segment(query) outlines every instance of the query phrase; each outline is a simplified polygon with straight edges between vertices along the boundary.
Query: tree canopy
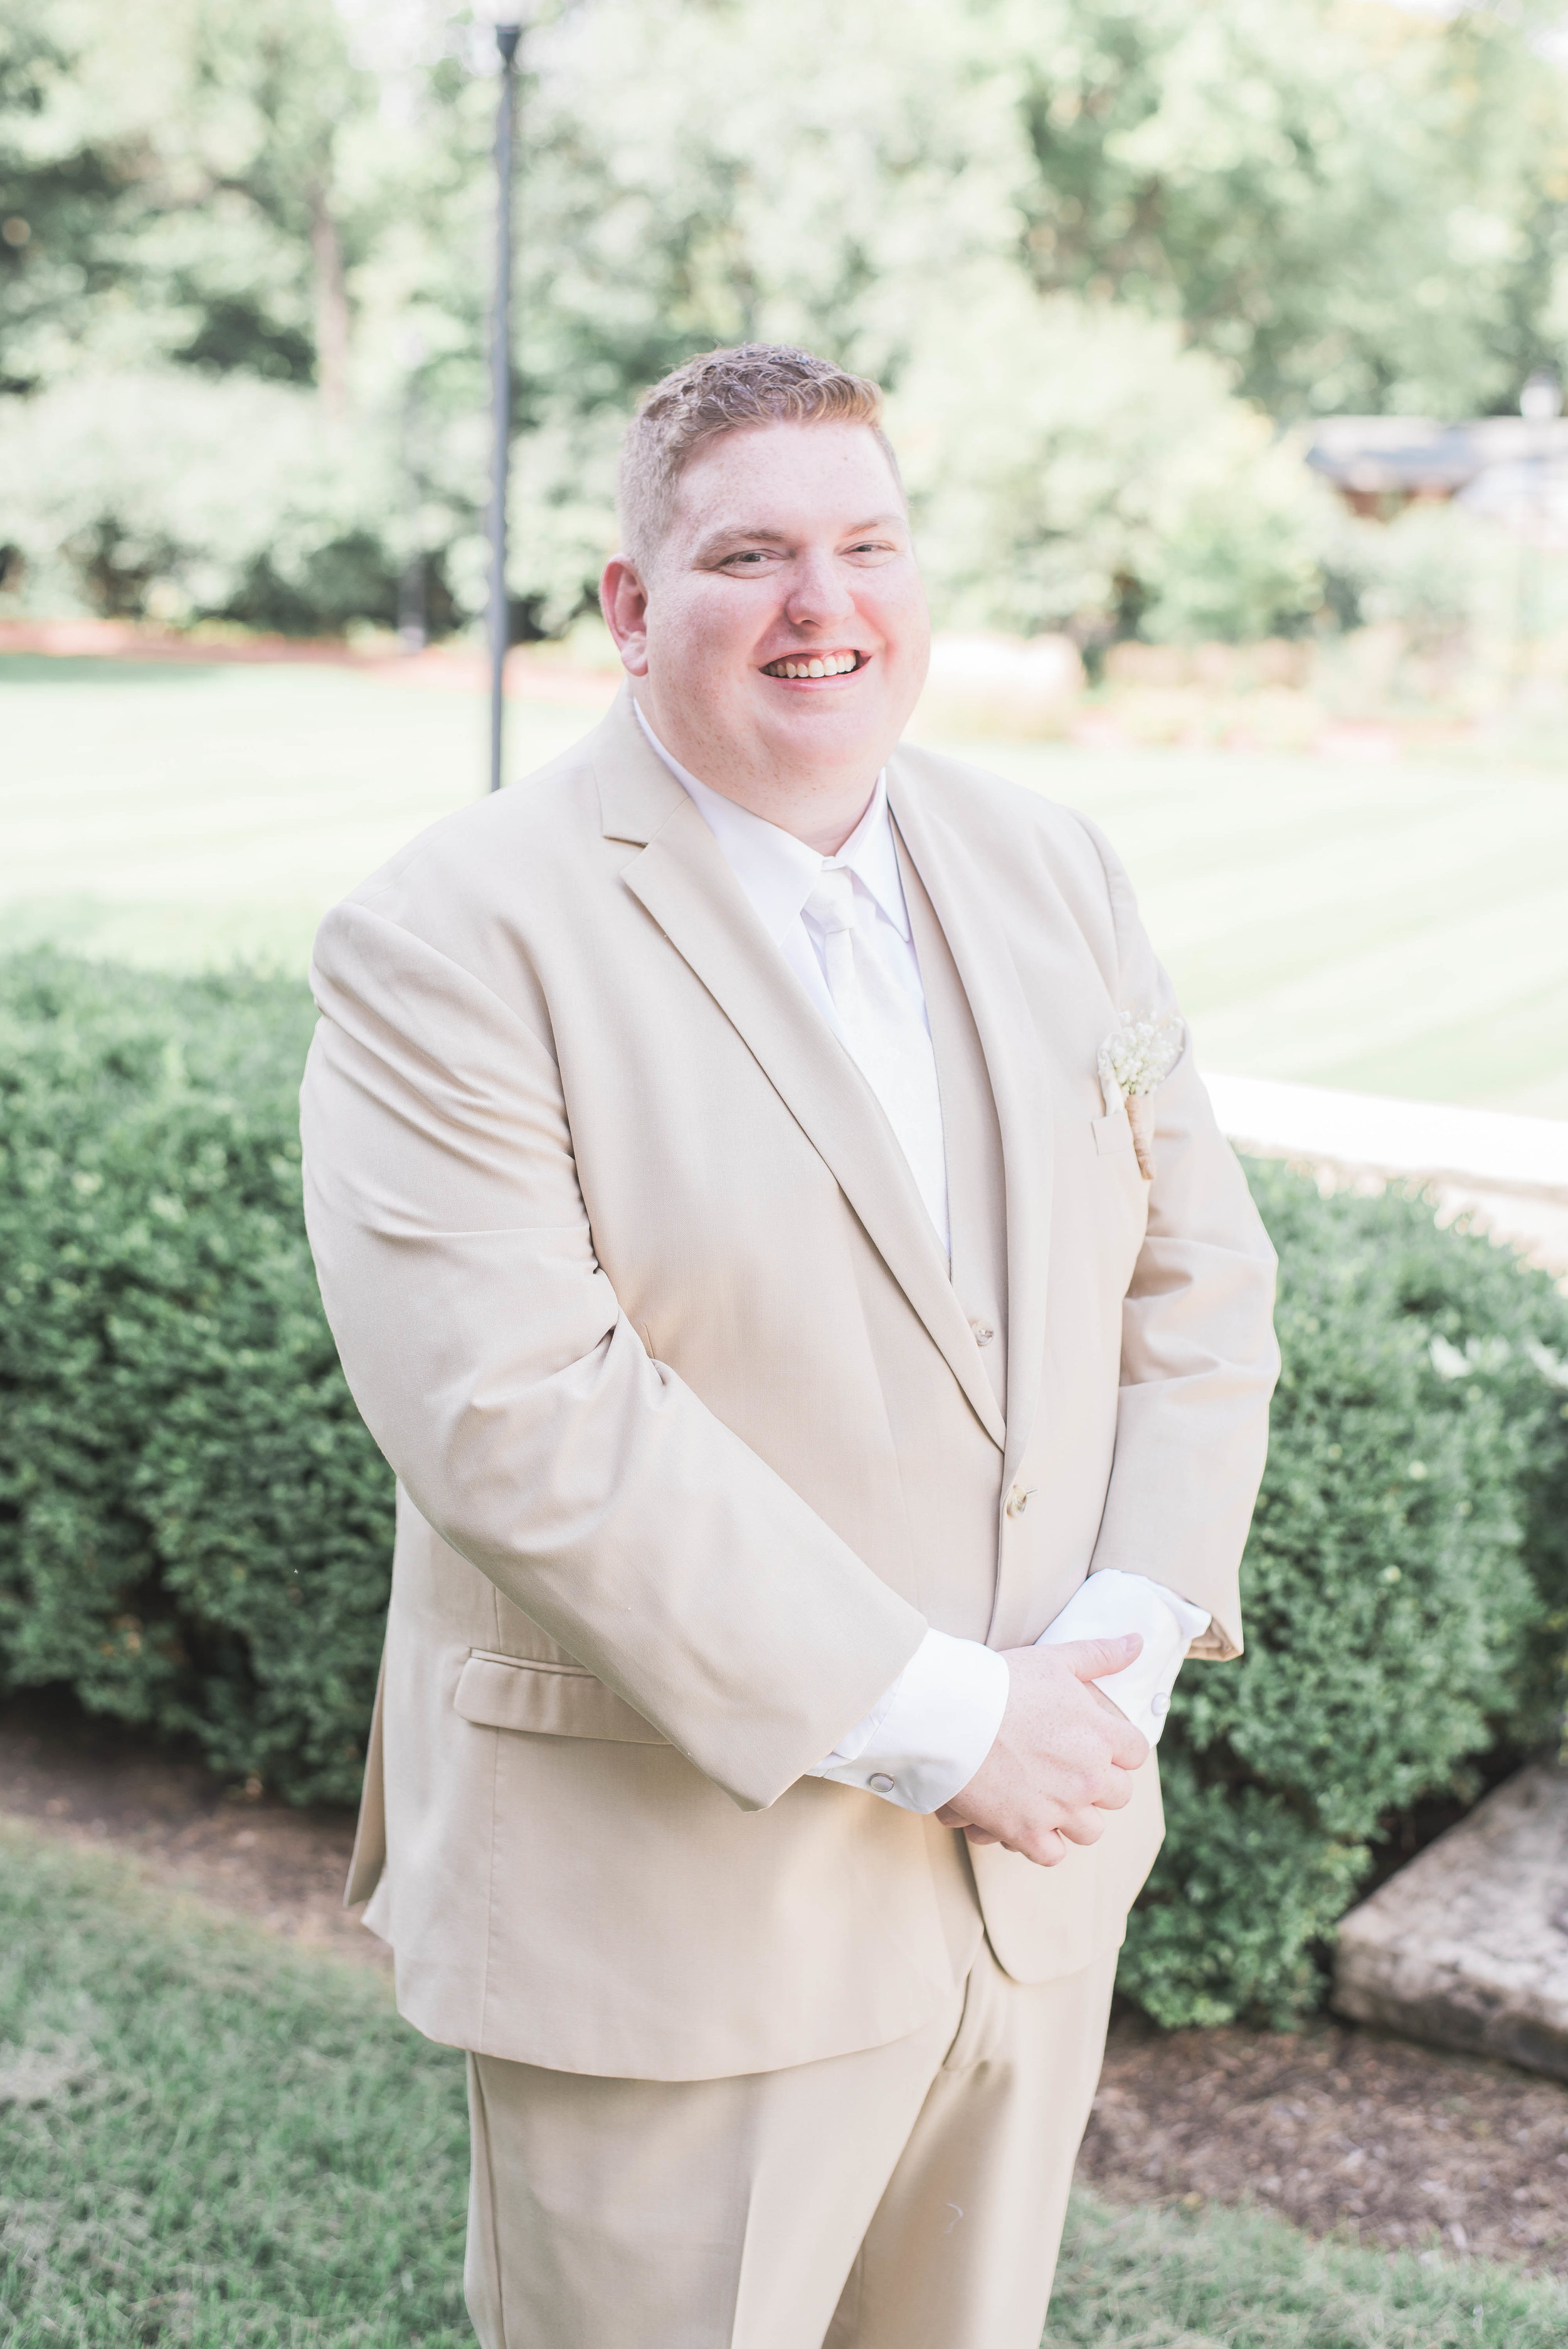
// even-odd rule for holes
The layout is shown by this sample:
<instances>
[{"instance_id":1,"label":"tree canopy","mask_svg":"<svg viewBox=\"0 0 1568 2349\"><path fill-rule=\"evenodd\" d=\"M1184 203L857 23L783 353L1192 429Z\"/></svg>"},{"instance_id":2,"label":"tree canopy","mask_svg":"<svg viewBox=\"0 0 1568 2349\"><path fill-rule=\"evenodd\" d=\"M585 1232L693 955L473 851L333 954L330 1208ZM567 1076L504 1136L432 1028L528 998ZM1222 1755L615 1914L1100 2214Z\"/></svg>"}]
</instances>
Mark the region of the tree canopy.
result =
<instances>
[{"instance_id":1,"label":"tree canopy","mask_svg":"<svg viewBox=\"0 0 1568 2349\"><path fill-rule=\"evenodd\" d=\"M1333 411L1484 413L1511 407L1524 375L1568 344L1568 89L1547 13L1519 0L1429 13L1365 0L868 0L852 10L801 0L785 23L763 0L572 0L527 36L521 216L517 597L526 623L557 627L573 616L605 550L614 440L637 391L691 349L753 336L801 340L878 374L889 386L944 596L955 613L1026 628L1069 623L1229 633L1299 625L1322 597L1323 535L1278 460L1277 429ZM351 594L386 612L397 564L423 543L449 611L479 598L494 47L465 11L435 0L0 0L0 530L36 586L59 532L27 480L53 401L128 387L120 449L145 445L137 511L171 501L156 457L164 382L270 384L277 433L350 436L366 504L350 528L379 549ZM166 578L170 607L207 608L172 526L154 547L137 526L134 597ZM116 575L115 515L96 519L98 577Z\"/></svg>"}]
</instances>

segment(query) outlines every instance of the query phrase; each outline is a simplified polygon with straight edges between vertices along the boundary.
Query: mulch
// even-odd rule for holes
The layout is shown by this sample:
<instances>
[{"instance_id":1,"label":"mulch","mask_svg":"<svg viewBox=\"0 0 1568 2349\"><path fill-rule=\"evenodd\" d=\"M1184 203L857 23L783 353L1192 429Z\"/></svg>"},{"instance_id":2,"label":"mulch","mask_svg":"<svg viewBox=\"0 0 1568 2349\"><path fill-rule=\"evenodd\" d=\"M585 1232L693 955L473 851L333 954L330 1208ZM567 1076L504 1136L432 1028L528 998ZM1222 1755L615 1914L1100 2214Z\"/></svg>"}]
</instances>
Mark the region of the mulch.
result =
<instances>
[{"instance_id":1,"label":"mulch","mask_svg":"<svg viewBox=\"0 0 1568 2349\"><path fill-rule=\"evenodd\" d=\"M290 1941L374 1965L390 1966L390 1952L341 1903L354 1830L353 1815L339 1809L303 1810L224 1785L197 1763L174 1759L60 1701L26 1696L0 1704L0 1817L22 1818L60 1839L135 1857L159 1881L242 1916Z\"/></svg>"},{"instance_id":2,"label":"mulch","mask_svg":"<svg viewBox=\"0 0 1568 2349\"><path fill-rule=\"evenodd\" d=\"M1114 2199L1263 2204L1314 2235L1349 2234L1369 2244L1418 2251L1438 2246L1568 2278L1568 2085L1491 2061L1425 2047L1357 2025L1325 2019L1295 2034L1231 2027L1161 2034L1136 2015L1116 2020L1079 2170Z\"/></svg>"},{"instance_id":3,"label":"mulch","mask_svg":"<svg viewBox=\"0 0 1568 2349\"><path fill-rule=\"evenodd\" d=\"M1116 2017L1079 2171L1111 2199L1132 2202L1263 2204L1315 2235L1348 2234L1381 2247L1459 2251L1568 2278L1568 2086L1490 2061L1418 2046L1360 2026L1323 2019L1296 2034L1235 2027L1163 2033L1129 2012ZM340 1903L353 1832L352 1816L339 1810L303 1811L222 1785L196 1763L170 1759L61 1702L25 1698L0 1707L0 1810L64 1839L131 1854L157 1878L302 1946L384 1968L389 1953Z\"/></svg>"}]
</instances>

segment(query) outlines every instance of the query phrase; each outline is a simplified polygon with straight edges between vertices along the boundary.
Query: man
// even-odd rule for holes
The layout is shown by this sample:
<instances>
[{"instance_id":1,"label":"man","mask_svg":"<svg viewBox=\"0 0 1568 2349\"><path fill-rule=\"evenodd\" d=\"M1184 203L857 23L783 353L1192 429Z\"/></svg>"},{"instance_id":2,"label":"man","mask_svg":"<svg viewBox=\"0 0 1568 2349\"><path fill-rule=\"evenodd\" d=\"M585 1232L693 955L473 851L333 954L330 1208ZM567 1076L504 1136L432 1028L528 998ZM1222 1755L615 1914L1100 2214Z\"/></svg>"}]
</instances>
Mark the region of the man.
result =
<instances>
[{"instance_id":1,"label":"man","mask_svg":"<svg viewBox=\"0 0 1568 2349\"><path fill-rule=\"evenodd\" d=\"M395 1950L401 2011L428 2035L469 2049L474 2161L466 2291L484 2349L1036 2349L1073 2160L1098 2074L1118 1944L1161 1834L1152 1735L1182 1653L1237 1654L1236 1570L1264 1451L1273 1260L1112 854L1082 819L951 760L896 747L925 674L929 626L876 388L801 352L755 346L693 360L650 394L627 438L619 554L602 587L628 685L598 731L530 781L438 824L327 916L315 952L319 1026L304 1092L308 1217L325 1299L356 1399L399 1478L393 1600L351 1891Z\"/></svg>"}]
</instances>

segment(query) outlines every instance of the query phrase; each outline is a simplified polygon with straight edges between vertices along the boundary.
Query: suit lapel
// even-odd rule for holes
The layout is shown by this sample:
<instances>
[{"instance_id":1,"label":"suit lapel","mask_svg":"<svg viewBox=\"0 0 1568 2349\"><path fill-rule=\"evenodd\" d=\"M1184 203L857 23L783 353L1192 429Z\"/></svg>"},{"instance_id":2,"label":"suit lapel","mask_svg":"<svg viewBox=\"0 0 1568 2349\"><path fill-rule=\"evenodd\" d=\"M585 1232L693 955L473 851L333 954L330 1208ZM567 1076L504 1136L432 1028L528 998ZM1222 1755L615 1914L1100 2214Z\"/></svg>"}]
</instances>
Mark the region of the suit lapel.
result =
<instances>
[{"instance_id":1,"label":"suit lapel","mask_svg":"<svg viewBox=\"0 0 1568 2349\"><path fill-rule=\"evenodd\" d=\"M1044 1059L1016 968L997 932L993 897L962 836L928 808L896 755L888 769L889 797L897 829L923 883L958 972L985 1057L1001 1139L1006 1206L1007 1283L1007 1410L1004 1475L1009 1483L1017 1474L1038 1408L1044 1359L1053 1159L1050 1102Z\"/></svg>"},{"instance_id":2,"label":"suit lapel","mask_svg":"<svg viewBox=\"0 0 1568 2349\"><path fill-rule=\"evenodd\" d=\"M981 1423L1000 1448L1006 1439L1003 1421L930 1222L901 1147L864 1078L805 994L757 918L696 806L649 748L624 696L604 722L594 748L605 833L642 846L621 876L741 1037L764 1073L833 1174L868 1235L944 1358Z\"/></svg>"},{"instance_id":3,"label":"suit lapel","mask_svg":"<svg viewBox=\"0 0 1568 2349\"><path fill-rule=\"evenodd\" d=\"M984 1053L962 981L918 871L895 825L894 838L925 999L939 1082L950 1215L953 1287L973 1331L990 1333L983 1338L982 1362L1003 1413L1006 1417L1007 1260L1004 1169L997 1119Z\"/></svg>"}]
</instances>

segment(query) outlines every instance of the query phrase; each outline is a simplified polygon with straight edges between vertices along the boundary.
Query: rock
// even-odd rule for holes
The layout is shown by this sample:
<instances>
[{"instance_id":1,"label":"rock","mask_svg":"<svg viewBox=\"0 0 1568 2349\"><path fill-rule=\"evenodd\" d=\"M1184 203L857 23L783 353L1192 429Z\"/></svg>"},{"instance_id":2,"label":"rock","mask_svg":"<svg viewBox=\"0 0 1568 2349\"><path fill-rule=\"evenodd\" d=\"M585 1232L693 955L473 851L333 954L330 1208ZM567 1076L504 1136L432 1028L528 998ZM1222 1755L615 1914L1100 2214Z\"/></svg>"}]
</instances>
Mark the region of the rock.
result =
<instances>
[{"instance_id":1,"label":"rock","mask_svg":"<svg viewBox=\"0 0 1568 2349\"><path fill-rule=\"evenodd\" d=\"M1426 2041L1495 2056L1528 2068L1568 2079L1568 1772L1543 1762L1522 1769L1342 1920L1338 1930L1334 2004L1342 2013Z\"/></svg>"}]
</instances>

